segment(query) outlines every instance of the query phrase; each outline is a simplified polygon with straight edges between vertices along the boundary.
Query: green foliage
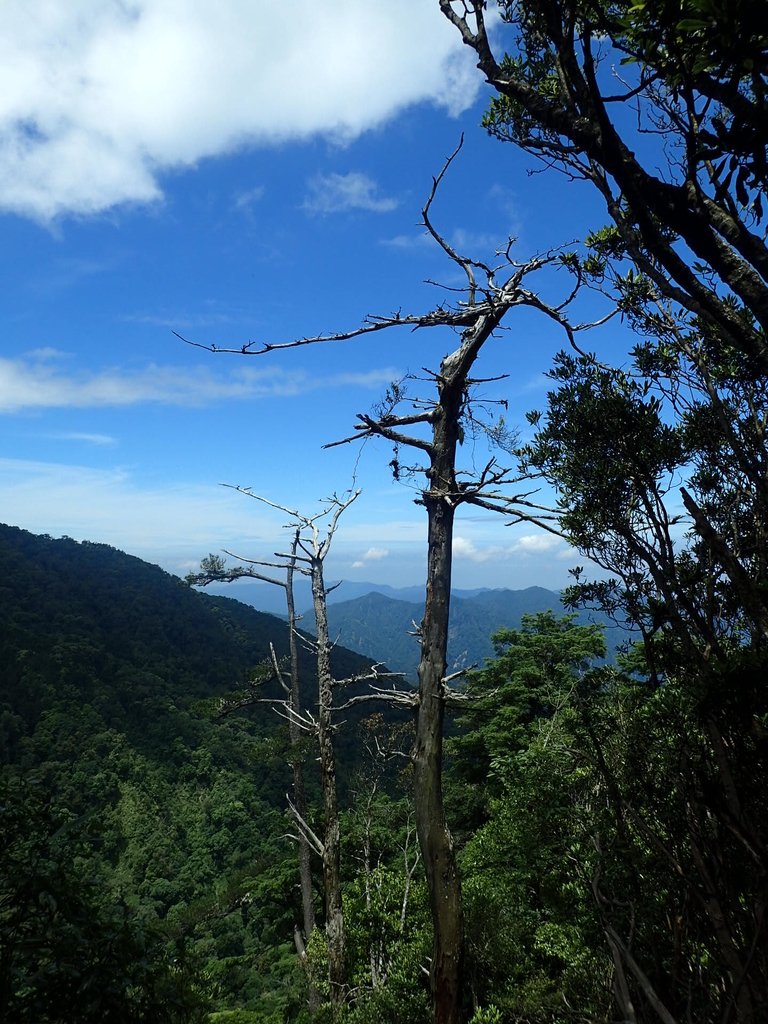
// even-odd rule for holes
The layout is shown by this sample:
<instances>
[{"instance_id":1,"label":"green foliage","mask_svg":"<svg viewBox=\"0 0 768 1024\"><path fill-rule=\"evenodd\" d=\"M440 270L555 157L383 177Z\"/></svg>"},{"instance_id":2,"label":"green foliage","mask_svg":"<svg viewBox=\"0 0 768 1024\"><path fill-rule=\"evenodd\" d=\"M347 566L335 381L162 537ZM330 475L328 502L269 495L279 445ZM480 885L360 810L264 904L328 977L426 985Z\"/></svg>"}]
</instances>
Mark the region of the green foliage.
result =
<instances>
[{"instance_id":1,"label":"green foliage","mask_svg":"<svg viewBox=\"0 0 768 1024\"><path fill-rule=\"evenodd\" d=\"M558 618L550 611L532 615L524 615L520 630L500 630L492 637L497 657L488 662L485 669L470 674L466 689L469 710L459 721L459 735L450 741L449 748L453 770L460 782L451 798L459 824L466 828L483 820L491 800L503 794L509 764L540 734L547 735L561 709L566 706L572 691L592 662L605 656L605 642L601 628L595 625L576 625L574 616Z\"/></svg>"},{"instance_id":2,"label":"green foliage","mask_svg":"<svg viewBox=\"0 0 768 1024\"><path fill-rule=\"evenodd\" d=\"M629 961L640 964L658 999L679 1019L715 1020L728 996L720 934L712 927L712 901L727 909L726 927L736 953L744 935L754 942L748 995L756 991L765 960L755 932L761 890L751 844L767 819L765 657L732 584L717 583L716 654L699 661L701 603L681 605L675 619L638 562L617 582L580 583L576 598L592 597L642 623L647 643L630 651L620 671L597 664L606 650L600 629L545 611L495 635L496 657L467 681L471 704L450 746L448 796L461 852L468 947L468 990L477 1022L551 1024L613 1020L617 965L622 963L639 1024L653 1020ZM0 810L0 1013L19 1024L52 1021L65 1004L73 1021L197 1021L211 1007L214 1021L306 1022L305 978L289 938L299 914L294 858L280 807L286 745L275 722L259 714L213 721L194 713L199 703L219 700L226 681L197 675L198 653L181 615L177 625L191 659L151 646L143 610L123 611L113 590L101 591L95 611L71 585L66 609L27 593L27 573L45 593L64 595L63 583L39 573L41 549L51 565L80 553L80 546L44 541L20 569L18 547L35 550L27 535L11 536L0 550L15 600L0 649L7 681L0 726L8 770ZM529 453L548 474L573 488L564 510L583 550L591 543L621 570L622 540L641 532L637 497L689 461L696 495L712 516L735 516L743 501L707 473L706 461L725 458L716 443L722 423L699 402L682 427L666 421L655 396L628 374L615 377L586 360L560 360L558 382ZM353 993L343 1015L352 1024L422 1024L427 1019L428 907L404 786L410 776L396 750L411 745L404 725L376 716L355 731L358 761L345 760L351 807L344 815L344 894ZM166 596L187 604L203 639L245 681L259 654L249 609L201 599L152 574L162 610ZM700 538L670 559L682 594L695 594L708 578ZM646 375L678 372L679 354L655 348L637 354ZM723 372L745 445L758 443L736 400L745 391ZM325 942L320 928L308 943L309 967L323 978ZM121 593L140 592L141 563L131 564ZM127 565L106 549L117 582Z\"/></svg>"},{"instance_id":3,"label":"green foliage","mask_svg":"<svg viewBox=\"0 0 768 1024\"><path fill-rule=\"evenodd\" d=\"M724 926L755 934L754 902L761 885L748 851L729 826L720 777L724 750L740 752L728 761L732 794L738 793L742 826L752 828L768 814L764 776L766 734L749 719L759 707L764 720L764 661L745 652L709 674L649 686L640 648L624 659L631 676L608 667L589 667L602 650L600 632L543 614L500 638L499 657L471 679L470 690L477 704L452 744L452 807L466 839L461 856L472 998L480 1007L493 1005L501 1021L558 1024L574 1020L612 1020L617 963L640 1022L657 1019L643 1004L648 985L673 1019L715 1020L720 1011L711 993L724 989L721 941ZM727 910L729 925L713 928L707 893ZM756 961L752 985L759 984L760 955L753 945ZM717 891L705 887L718 870ZM643 984L629 964L642 965ZM483 799L470 802L472 792L483 791Z\"/></svg>"},{"instance_id":4,"label":"green foliage","mask_svg":"<svg viewBox=\"0 0 768 1024\"><path fill-rule=\"evenodd\" d=\"M351 784L351 806L342 819L343 850L347 873L344 890L345 917L351 968L352 999L348 1014L350 1024L375 1024L390 1021L405 1024L423 1024L427 1017L428 985L422 966L428 962L431 940L426 888L410 800L400 795L403 786L410 788L411 767L402 752L410 750L413 740L412 723L394 721L378 712L362 722L357 738L363 755Z\"/></svg>"},{"instance_id":5,"label":"green foliage","mask_svg":"<svg viewBox=\"0 0 768 1024\"><path fill-rule=\"evenodd\" d=\"M498 657L472 676L468 688L473 710L462 719L460 735L452 742L452 769L460 779L452 804L462 826L484 820L467 841L461 856L467 927L470 984L474 1001L486 1007L491 1019L551 1022L569 1019L565 1007L578 1005L585 1018L603 1013L610 1002L610 966L594 916L580 858L590 855L588 828L584 820L594 795L595 778L585 751L577 751L578 709L584 694L601 688L589 665L605 652L600 629L546 613L524 619L523 628L496 635ZM482 793L472 814L471 793Z\"/></svg>"},{"instance_id":6,"label":"green foliage","mask_svg":"<svg viewBox=\"0 0 768 1024\"><path fill-rule=\"evenodd\" d=\"M483 1008L478 1008L473 1015L469 1024L503 1024L503 1019L500 1009L493 1004Z\"/></svg>"},{"instance_id":7,"label":"green foliage","mask_svg":"<svg viewBox=\"0 0 768 1024\"><path fill-rule=\"evenodd\" d=\"M499 2L505 21L516 30L515 44L502 62L502 72L517 82L525 82L532 94L554 106L569 109L577 92L568 88L576 76L576 62L562 74L570 44L580 38L597 67L610 55L635 85L641 126L649 106L656 112L656 130L684 134L686 102L695 96L703 113L695 127L703 145L702 159L723 159L713 169L720 182L720 199L724 190L733 188L742 207L748 206L747 189L766 185L765 126L759 122L765 110L768 39L764 19L751 0L681 0L673 5L627 0L617 3L521 3L516 0ZM548 128L547 112L533 103L517 100L514 89L494 99L486 116L486 127L498 136L535 149L550 146L556 154L557 133ZM603 81L585 76L597 97ZM676 123L670 113L676 108L684 114ZM593 48L596 36L603 46ZM615 104L622 92L614 90ZM627 102L634 97L628 88Z\"/></svg>"},{"instance_id":8,"label":"green foliage","mask_svg":"<svg viewBox=\"0 0 768 1024\"><path fill-rule=\"evenodd\" d=\"M28 816L17 809L4 837L4 921L9 928L28 927L31 946L4 945L3 970L8 972L5 999L17 999L16 1021L44 1021L49 991L70 993L73 1020L193 1019L179 1016L198 990L220 1010L260 1008L269 1019L299 1018L304 989L291 940L294 923L300 918L293 845L281 838L288 831L282 809L289 776L285 730L265 705L215 721L199 713L197 705L218 704L235 683L247 691L252 671L274 643L279 653L287 649L286 623L234 602L200 595L156 568L105 546L53 540L0 526L0 588L5 618L0 644L0 751L14 778L33 773L38 782L31 792L47 794L37 813L31 796ZM36 948L46 968L34 977L28 998L21 980ZM338 648L338 669L350 676L366 663ZM108 1000L131 989L121 1018ZM85 990L101 993L98 1011L87 1008ZM54 903L36 904L36 891L48 885ZM157 1015L141 1016L143 1001L157 1000ZM48 834L56 836L54 853L46 850ZM84 829L93 841L74 842ZM307 689L313 679L304 660Z\"/></svg>"},{"instance_id":9,"label":"green foliage","mask_svg":"<svg viewBox=\"0 0 768 1024\"><path fill-rule=\"evenodd\" d=\"M695 325L644 308L641 297L633 314L646 333L629 371L610 370L587 357L559 356L551 375L556 384L523 458L557 488L563 523L576 546L611 575L597 581L578 580L565 597L576 606L592 603L639 626L644 643L633 659L636 677L650 676L656 687L615 691L613 703L594 701L588 733L600 778L618 823L599 837L599 898L614 951L630 973L638 962L671 1015L682 1013L683 998L698 1006L699 1020L715 1020L719 1011L711 991L727 991L734 961L747 979L722 1000L740 1001L739 1019L750 1020L750 1006L762 1004L768 982L768 965L758 951L760 925L751 908L764 888L746 849L764 848L766 736L753 725L767 713L765 692L754 684L768 666L766 587L768 568L763 532L767 509L764 474L766 379L751 372L744 352L728 345L704 320ZM735 812L743 846L731 836Z\"/></svg>"},{"instance_id":10,"label":"green foliage","mask_svg":"<svg viewBox=\"0 0 768 1024\"><path fill-rule=\"evenodd\" d=\"M273 1018L265 1017L263 1013L259 1012L244 1010L226 1010L212 1013L209 1017L210 1024L274 1024L281 1024Z\"/></svg>"},{"instance_id":11,"label":"green foliage","mask_svg":"<svg viewBox=\"0 0 768 1024\"><path fill-rule=\"evenodd\" d=\"M206 1005L200 977L190 972L186 960L168 948L159 930L140 921L124 902L111 899L103 890L104 878L94 874L93 842L83 832L84 822L55 807L40 779L21 780L6 772L0 781L0 1017L15 1024L43 1024L60 1020L63 1008L72 1024L107 1022L130 1024L147 1021L170 1022L204 1021Z\"/></svg>"}]
</instances>

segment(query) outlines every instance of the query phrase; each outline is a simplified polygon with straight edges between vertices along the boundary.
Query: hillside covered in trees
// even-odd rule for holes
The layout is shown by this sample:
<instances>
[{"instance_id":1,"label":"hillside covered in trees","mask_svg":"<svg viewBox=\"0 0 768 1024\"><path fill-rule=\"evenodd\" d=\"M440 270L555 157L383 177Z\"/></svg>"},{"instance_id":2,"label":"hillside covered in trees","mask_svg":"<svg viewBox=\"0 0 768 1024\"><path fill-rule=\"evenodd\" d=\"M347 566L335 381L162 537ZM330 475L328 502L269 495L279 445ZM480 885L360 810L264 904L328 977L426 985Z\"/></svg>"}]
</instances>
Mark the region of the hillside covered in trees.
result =
<instances>
[{"instance_id":1,"label":"hillside covered in trees","mask_svg":"<svg viewBox=\"0 0 768 1024\"><path fill-rule=\"evenodd\" d=\"M294 950L293 932L300 915L294 845L284 810L288 780L286 731L266 703L238 716L214 717L217 701L243 686L271 643L284 648L285 622L228 599L201 595L159 569L106 546L36 536L5 526L0 531L2 586L2 843L0 853L0 989L3 1018L21 1024L58 1020L65 1007L67 1021L246 1021L252 1024L306 1019L306 975ZM545 920L532 905L510 933L509 878L497 879L500 860L515 859L518 871L533 872L517 845L530 841L530 814L523 833L493 807L508 794L508 772L573 679L603 647L596 627L568 627L548 614L527 620L525 632L500 635L490 703L479 703L454 744L449 792L477 917L468 934L474 949L472 999L504 999L511 949L518 960ZM409 808L410 780L402 756L411 742L408 718L392 713L348 720L337 742L343 809L344 892L350 938L350 967L357 989L355 1020L420 1020L427 1009L423 970L429 950L424 884ZM566 969L594 993L594 980L567 955L528 952L515 977L534 971L513 1005L555 1005L556 977ZM561 894L560 920L548 907L545 932L554 937L565 927L570 943L583 943L578 924L565 921L582 902ZM570 868L553 877L566 819L554 835L546 821L553 862L540 850L551 887L567 889ZM360 657L336 648L334 671L349 676L367 667ZM322 949L315 943L309 966L322 978ZM310 803L319 815L318 783L309 772ZM306 653L301 656L305 688L314 671ZM516 683L495 687L510 663ZM480 674L469 687L482 693L488 681ZM492 935L499 927L506 937L498 949ZM483 783L493 765L494 785Z\"/></svg>"},{"instance_id":2,"label":"hillside covered in trees","mask_svg":"<svg viewBox=\"0 0 768 1024\"><path fill-rule=\"evenodd\" d=\"M266 704L224 718L211 715L221 697L244 684L270 642L284 644L285 623L238 603L197 593L155 567L107 547L39 536L2 528L2 842L0 852L0 992L4 1019L21 1024L66 1021L202 1021L259 1024L308 1020L307 971L323 991L323 943L318 929L302 962L292 939L300 915L295 851L283 796L289 784L286 729ZM467 1013L478 1021L611 1020L617 969L605 934L622 945L630 928L633 960L642 956L644 984L669 1001L683 988L704 1007L718 983L717 950L707 944L706 906L689 898L700 855L721 856L723 836L691 831L693 805L679 769L702 741L688 699L677 687L648 688L636 661L622 670L604 665L601 629L542 612L495 636L495 657L457 692L456 725L447 749L446 798L463 877L467 924ZM343 880L351 987L345 1014L352 1021L422 1022L427 1014L428 910L410 808L409 718L376 710L338 728ZM755 809L766 800L751 743L742 744L739 784ZM702 759L691 777L713 794L716 766ZM367 663L338 649L336 672L355 674ZM319 784L309 773L311 818L320 821ZM681 870L670 876L670 855ZM318 913L322 894L316 865Z\"/></svg>"},{"instance_id":3,"label":"hillside covered in trees","mask_svg":"<svg viewBox=\"0 0 768 1024\"><path fill-rule=\"evenodd\" d=\"M339 600L328 606L328 615L331 632L342 644L415 680L419 661L419 650L415 628L423 613L423 604L393 598L384 594L373 592L348 601ZM562 615L565 611L560 593L541 587L531 587L524 590L495 589L482 591L469 597L453 595L451 601L451 623L449 632L448 663L449 672L482 667L487 659L494 656L493 634L505 628L519 628L524 617L547 611ZM587 612L576 617L581 624L597 623L603 628L610 652L628 644L632 638L630 632L610 618L599 613ZM306 628L311 629L312 618L309 612L302 620Z\"/></svg>"},{"instance_id":4,"label":"hillside covered in trees","mask_svg":"<svg viewBox=\"0 0 768 1024\"><path fill-rule=\"evenodd\" d=\"M195 1019L205 1006L260 1005L267 1020L272 1009L302 1005L292 953L293 922L298 910L291 843L285 840L286 738L268 704L257 705L247 716L213 718L216 700L244 686L273 643L280 654L287 650L287 624L234 601L199 594L162 570L104 545L38 537L13 527L0 527L0 743L3 795L0 855L0 1017L10 1022ZM364 660L337 647L333 668L348 677L366 666ZM353 762L349 733L338 744L351 774ZM312 689L311 657L302 651L304 687Z\"/></svg>"}]
</instances>

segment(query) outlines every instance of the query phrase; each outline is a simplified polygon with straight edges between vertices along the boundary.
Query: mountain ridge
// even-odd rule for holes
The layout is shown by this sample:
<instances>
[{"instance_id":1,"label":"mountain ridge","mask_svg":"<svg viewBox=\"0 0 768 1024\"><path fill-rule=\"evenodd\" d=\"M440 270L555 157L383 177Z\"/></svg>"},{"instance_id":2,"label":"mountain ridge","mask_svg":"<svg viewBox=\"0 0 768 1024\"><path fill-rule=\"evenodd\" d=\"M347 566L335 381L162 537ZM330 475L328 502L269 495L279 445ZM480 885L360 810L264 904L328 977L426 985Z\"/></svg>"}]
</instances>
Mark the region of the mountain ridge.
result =
<instances>
[{"instance_id":1,"label":"mountain ridge","mask_svg":"<svg viewBox=\"0 0 768 1024\"><path fill-rule=\"evenodd\" d=\"M416 635L423 614L424 588L416 586L397 588L367 581L335 587L328 594L328 617L331 636L340 644L389 667L415 682L419 658L419 650ZM517 590L503 587L452 590L447 665L450 673L481 666L495 655L492 635L502 628L520 628L523 616L548 611L566 615L560 592L535 585ZM259 600L278 610L284 597L281 587L248 583L230 587L229 593L239 601ZM627 640L627 632L599 612L576 612L576 621L582 624L597 623L604 627L610 654ZM314 629L314 614L304 582L300 581L296 590L301 626L311 633ZM228 584L214 585L216 593L226 593ZM344 596L350 590L359 592L350 597Z\"/></svg>"},{"instance_id":2,"label":"mountain ridge","mask_svg":"<svg viewBox=\"0 0 768 1024\"><path fill-rule=\"evenodd\" d=\"M423 614L423 604L393 599L384 594L373 592L362 597L328 606L328 619L332 635L343 645L352 645L357 650L414 680L419 659L419 649L416 634ZM519 591L501 589L485 591L471 598L452 594L448 652L448 673L483 665L484 659L493 655L492 634L504 627L518 627L522 616L548 610L562 610L561 595L538 586ZM308 615L305 622L312 622Z\"/></svg>"},{"instance_id":3,"label":"mountain ridge","mask_svg":"<svg viewBox=\"0 0 768 1024\"><path fill-rule=\"evenodd\" d=\"M260 611L285 616L285 597L281 587L252 581L238 581L234 583L211 583L205 589L209 593L228 597L250 605ZM327 600L329 606L363 597L370 593L380 593L393 599L411 602L424 601L425 585L417 584L400 587L368 581L330 580L327 585L329 591ZM296 607L310 611L312 600L310 583L303 579L297 579L294 587ZM506 588L457 588L452 591L453 595L463 597L473 597L492 590Z\"/></svg>"}]
</instances>

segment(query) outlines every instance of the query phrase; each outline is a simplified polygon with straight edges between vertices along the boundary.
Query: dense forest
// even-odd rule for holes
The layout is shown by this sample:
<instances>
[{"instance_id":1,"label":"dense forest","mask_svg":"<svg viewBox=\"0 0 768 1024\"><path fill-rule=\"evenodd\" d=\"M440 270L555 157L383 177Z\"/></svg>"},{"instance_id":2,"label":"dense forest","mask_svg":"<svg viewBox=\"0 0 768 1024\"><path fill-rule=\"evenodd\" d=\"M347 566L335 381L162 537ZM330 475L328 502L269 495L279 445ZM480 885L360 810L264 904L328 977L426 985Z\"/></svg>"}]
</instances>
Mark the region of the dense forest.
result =
<instances>
[{"instance_id":1,"label":"dense forest","mask_svg":"<svg viewBox=\"0 0 768 1024\"><path fill-rule=\"evenodd\" d=\"M0 867L0 995L4 1020L21 1022L179 1020L261 1022L305 1019L307 968L322 977L322 948L309 948L311 963L302 970L292 940L300 916L295 853L284 795L289 783L286 729L265 703L237 715L217 716L216 709L232 690L241 691L272 643L285 650L286 624L237 602L200 594L158 568L103 545L39 537L7 526L0 530L2 581L2 839ZM562 850L580 840L570 800L586 799L593 782L586 765L555 779L551 758L563 756L555 737L578 735L576 712L554 723L578 678L586 701L596 700L584 671L604 650L598 627L572 625L547 611L496 637L498 659L468 687L479 699L470 716L462 715L451 750L450 802L465 867L472 962L471 1000L540 1016L555 1013L565 992L608 1003L609 964L586 942L595 925L576 890L577 862L560 862ZM338 733L343 829L344 892L355 999L352 1020L422 1020L427 1006L428 915L410 809L407 752L412 736L407 716L375 711L364 718L349 711ZM366 670L364 659L336 648L334 670L344 677ZM311 802L319 815L318 784L310 772ZM312 661L302 654L302 677L313 680ZM547 778L554 806L539 806ZM555 901L539 906L542 884ZM510 801L523 802L525 814L511 812ZM542 848L528 861L535 835Z\"/></svg>"},{"instance_id":2,"label":"dense forest","mask_svg":"<svg viewBox=\"0 0 768 1024\"><path fill-rule=\"evenodd\" d=\"M298 913L293 852L283 811L289 779L285 736L268 704L257 705L247 716L216 717L215 704L234 690L242 689L273 643L280 654L287 650L287 624L232 600L199 594L162 570L106 546L37 536L4 526L0 530L0 672L0 750L2 754L2 834L0 846L0 1017L10 1022L205 1019L204 1009L259 1005L258 1020L282 1019L290 1006L298 1013L303 999L293 957L293 925ZM334 671L349 677L367 666L363 659L338 647L334 652ZM351 783L358 766L349 729L338 745ZM311 658L301 653L306 686L312 681Z\"/></svg>"},{"instance_id":3,"label":"dense forest","mask_svg":"<svg viewBox=\"0 0 768 1024\"><path fill-rule=\"evenodd\" d=\"M427 518L428 568L416 691L333 687L319 656L326 640L301 645L301 709L281 699L279 659L289 649L287 624L222 598L208 598L160 571L101 546L2 530L2 832L0 850L0 1015L9 1022L200 1021L235 1024L323 1021L459 1024L758 1024L768 1005L768 540L768 252L766 248L768 37L759 4L687 0L671 4L545 0L503 2L489 30L484 0L437 3L475 57L492 93L483 126L501 143L519 146L562 185L578 179L601 197L607 218L580 244L518 262L502 247L497 268L458 252L434 226L431 208L450 157L422 209L424 227L466 285L429 313L370 317L359 329L285 343L296 347L391 329L440 327L457 346L419 380L424 396L395 383L372 413L358 415L357 436L391 442L393 476L416 478ZM486 665L456 679L447 673L453 520L460 504L544 528L568 540L582 562L564 599L570 610L595 609L634 630L632 642L609 663L602 628L546 609L496 633ZM544 407L530 412L525 442L477 412L475 364L521 305L537 311L564 337ZM461 469L456 453L471 430L497 442L510 464ZM583 343L620 322L636 339L621 367L603 362ZM298 841L313 853L311 915L299 895ZM368 671L365 659L336 648L334 674L355 681ZM562 301L541 298L532 286L544 269L568 281ZM584 291L608 309L599 328L574 319ZM297 763L305 768L306 804L285 798ZM234 579L240 571L211 556L208 579ZM540 485L555 495L549 507L530 497ZM307 540L302 557L315 568L317 549ZM237 354L268 355L246 343ZM323 602L321 574L312 591Z\"/></svg>"}]
</instances>

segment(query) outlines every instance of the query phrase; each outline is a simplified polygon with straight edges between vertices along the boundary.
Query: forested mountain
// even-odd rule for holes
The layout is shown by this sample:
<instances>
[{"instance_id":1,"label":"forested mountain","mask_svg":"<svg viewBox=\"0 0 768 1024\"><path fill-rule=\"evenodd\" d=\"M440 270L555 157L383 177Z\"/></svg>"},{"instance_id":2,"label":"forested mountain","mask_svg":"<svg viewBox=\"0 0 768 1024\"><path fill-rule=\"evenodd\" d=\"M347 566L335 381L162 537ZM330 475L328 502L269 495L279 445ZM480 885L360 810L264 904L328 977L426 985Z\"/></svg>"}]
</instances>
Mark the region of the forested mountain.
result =
<instances>
[{"instance_id":1,"label":"forested mountain","mask_svg":"<svg viewBox=\"0 0 768 1024\"><path fill-rule=\"evenodd\" d=\"M370 581L329 580L328 606L353 601L373 593L381 594L392 600L410 603L423 603L425 586L421 584L397 587ZM271 585L242 579L233 584L211 582L207 587L209 593L230 597L248 604L261 611L285 616L285 602L282 590ZM310 609L312 603L311 586L307 580L299 578L295 584L295 596L297 609ZM458 598L471 598L493 592L490 588L454 588L452 592ZM542 588L528 588L534 591Z\"/></svg>"},{"instance_id":2,"label":"forested mountain","mask_svg":"<svg viewBox=\"0 0 768 1024\"><path fill-rule=\"evenodd\" d=\"M0 530L1 609L0 934L0 1018L12 1024L155 1024L309 1024L308 979L322 1001L314 1019L324 1022L329 994L324 929L316 927L301 958L292 939L301 916L293 821L284 810L290 779L287 729L265 703L223 718L214 714L224 695L244 685L272 642L283 651L287 624L243 604L198 593L159 569L105 546L41 537L3 526ZM607 665L600 626L562 619L547 609L496 635L493 660L461 684L447 753L443 786L465 892L467 962L466 1017L476 1024L602 1022L614 1019L615 944L646 964L641 984L665 1001L688 999L703 1008L721 972L719 939L708 930L709 907L692 897L695 870L727 853L741 864L740 875L719 877L717 894L730 922L753 912L740 895L760 887L748 849L699 818L693 797L717 805L717 763L703 757L692 766L693 792L680 770L703 744L693 699L672 682L655 686L638 651L623 665ZM425 973L431 941L427 890L413 825L410 716L383 704L347 705L334 726L341 794L342 884L349 986L342 1017L349 1024L423 1024L429 1018ZM751 815L766 811L760 772L766 732L743 721L740 700L763 682L759 667L745 662L725 708L741 741L735 780ZM322 925L321 857L323 817L310 732L305 747L318 923ZM367 661L336 646L336 674L346 676L364 670ZM308 710L312 711L312 670L307 652L301 654ZM666 836L662 844L648 842L650 822ZM490 625L496 595L489 591L484 612Z\"/></svg>"},{"instance_id":3,"label":"forested mountain","mask_svg":"<svg viewBox=\"0 0 768 1024\"><path fill-rule=\"evenodd\" d=\"M421 603L395 599L384 594L372 592L353 600L335 603L329 606L328 614L331 630L338 642L415 679L419 657L418 641L414 634L423 614L423 596ZM524 616L550 611L563 616L565 610L559 593L538 586L522 590L490 589L480 591L471 596L452 596L449 633L448 664L450 672L472 667L480 667L495 653L491 636L501 629L518 628ZM604 627L611 649L626 642L629 634L601 614L579 613L578 622L596 621ZM311 613L307 613L303 621L311 628Z\"/></svg>"},{"instance_id":4,"label":"forested mountain","mask_svg":"<svg viewBox=\"0 0 768 1024\"><path fill-rule=\"evenodd\" d=\"M346 583L330 592L328 603L328 616L331 633L338 643L415 680L420 648L414 632L424 612L424 587L395 588L368 583ZM486 588L453 591L448 656L450 672L469 667L481 667L494 653L492 635L502 628L518 628L524 616L546 611L565 614L561 593L536 586L524 589ZM230 594L251 605L284 613L285 599L281 589L264 584L239 583L229 587ZM579 612L576 620L584 625L594 621L604 627L610 653L627 643L631 633L600 612ZM304 628L312 633L314 620L307 583L299 581L296 590L298 606L304 609L300 619ZM214 584L207 589L214 593L227 593L227 584Z\"/></svg>"},{"instance_id":5,"label":"forested mountain","mask_svg":"<svg viewBox=\"0 0 768 1024\"><path fill-rule=\"evenodd\" d=\"M220 696L244 686L253 668L268 655L270 641L281 654L287 647L286 623L234 601L198 593L162 570L104 545L54 539L0 526L0 741L3 828L0 843L0 1018L37 1024L55 1012L67 1020L191 1019L206 1006L234 1007L258 1003L266 1011L282 1014L300 997L291 940L297 909L293 849L283 811L289 780L284 729L266 703L242 715L215 719L209 709ZM364 659L336 647L335 673L347 677L365 668ZM342 731L339 744L348 783L351 766L351 730ZM314 679L311 655L301 652L308 705ZM102 996L122 976L111 1004Z\"/></svg>"},{"instance_id":6,"label":"forested mountain","mask_svg":"<svg viewBox=\"0 0 768 1024\"><path fill-rule=\"evenodd\" d=\"M248 604L261 611L285 616L285 598L282 589L272 585L245 580L240 580L233 584L212 582L207 588L208 592L222 596L228 596ZM328 605L351 601L374 592L382 594L394 600L413 602L423 601L424 585L397 587L371 582L343 580L328 580ZM310 609L312 604L311 583L300 576L295 582L295 598L297 609ZM470 596L478 591L459 591L459 596Z\"/></svg>"}]
</instances>

